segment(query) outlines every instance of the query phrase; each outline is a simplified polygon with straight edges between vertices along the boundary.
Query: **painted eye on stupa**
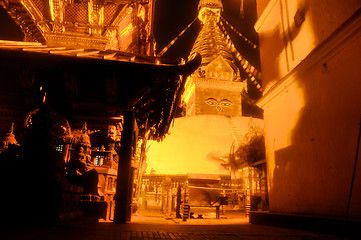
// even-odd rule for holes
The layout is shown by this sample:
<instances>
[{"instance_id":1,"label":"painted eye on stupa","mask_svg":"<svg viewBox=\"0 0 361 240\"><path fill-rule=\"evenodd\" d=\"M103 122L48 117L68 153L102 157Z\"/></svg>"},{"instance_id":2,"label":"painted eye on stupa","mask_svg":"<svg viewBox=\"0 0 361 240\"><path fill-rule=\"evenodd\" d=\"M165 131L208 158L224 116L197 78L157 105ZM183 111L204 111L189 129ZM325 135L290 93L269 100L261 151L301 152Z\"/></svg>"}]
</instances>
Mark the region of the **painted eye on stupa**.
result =
<instances>
[{"instance_id":1,"label":"painted eye on stupa","mask_svg":"<svg viewBox=\"0 0 361 240\"><path fill-rule=\"evenodd\" d=\"M220 105L224 107L227 107L232 105L232 102L230 100L226 99L222 99L220 102Z\"/></svg>"},{"instance_id":2,"label":"painted eye on stupa","mask_svg":"<svg viewBox=\"0 0 361 240\"><path fill-rule=\"evenodd\" d=\"M205 100L205 103L211 106L217 106L218 105L218 101L215 99L213 98L209 98Z\"/></svg>"}]
</instances>

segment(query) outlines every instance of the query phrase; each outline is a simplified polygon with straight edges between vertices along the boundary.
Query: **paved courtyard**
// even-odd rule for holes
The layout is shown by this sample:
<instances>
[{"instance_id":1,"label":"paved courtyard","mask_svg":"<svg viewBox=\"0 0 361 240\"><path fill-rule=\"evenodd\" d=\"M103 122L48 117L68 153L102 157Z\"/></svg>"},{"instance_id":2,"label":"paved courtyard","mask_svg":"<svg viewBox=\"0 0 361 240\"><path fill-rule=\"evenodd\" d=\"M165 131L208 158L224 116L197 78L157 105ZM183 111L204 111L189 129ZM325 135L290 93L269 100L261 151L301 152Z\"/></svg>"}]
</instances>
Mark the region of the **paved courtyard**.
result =
<instances>
[{"instance_id":1,"label":"paved courtyard","mask_svg":"<svg viewBox=\"0 0 361 240\"><path fill-rule=\"evenodd\" d=\"M66 222L60 224L2 225L1 230L1 240L16 240L20 239L33 240L78 240L82 239L91 240L131 240L154 239L161 239L182 240L186 239L193 240L220 240L227 239L234 240L238 239L267 240L299 240L303 239L308 240L314 239L321 240L332 240L341 239L340 236L336 236L325 234L283 228L249 224L248 219L241 215L232 215L224 216L220 219L216 219L209 216L204 219L190 219L184 222L180 219L176 219L158 212L143 212L133 216L131 223L123 224L118 224L102 221L98 222L89 220Z\"/></svg>"}]
</instances>

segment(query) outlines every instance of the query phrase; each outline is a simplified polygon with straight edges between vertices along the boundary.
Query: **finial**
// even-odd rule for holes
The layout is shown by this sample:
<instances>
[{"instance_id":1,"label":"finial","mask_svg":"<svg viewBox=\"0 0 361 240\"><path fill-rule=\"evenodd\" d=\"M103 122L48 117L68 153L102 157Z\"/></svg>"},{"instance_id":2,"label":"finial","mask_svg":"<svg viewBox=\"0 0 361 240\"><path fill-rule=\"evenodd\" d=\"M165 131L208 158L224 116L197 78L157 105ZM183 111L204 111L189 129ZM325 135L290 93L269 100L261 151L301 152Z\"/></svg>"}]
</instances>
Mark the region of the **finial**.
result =
<instances>
[{"instance_id":1,"label":"finial","mask_svg":"<svg viewBox=\"0 0 361 240\"><path fill-rule=\"evenodd\" d=\"M82 128L82 132L85 133L87 133L88 132L87 127L87 123L85 122Z\"/></svg>"},{"instance_id":2,"label":"finial","mask_svg":"<svg viewBox=\"0 0 361 240\"><path fill-rule=\"evenodd\" d=\"M199 10L203 7L215 8L219 8L219 9L223 10L223 7L222 0L200 0L198 6L198 10Z\"/></svg>"},{"instance_id":3,"label":"finial","mask_svg":"<svg viewBox=\"0 0 361 240\"><path fill-rule=\"evenodd\" d=\"M10 129L10 133L13 134L14 132L14 122L12 122L11 125Z\"/></svg>"},{"instance_id":4,"label":"finial","mask_svg":"<svg viewBox=\"0 0 361 240\"><path fill-rule=\"evenodd\" d=\"M198 7L198 17L200 21L204 24L206 23L207 19L207 15L211 12L216 15L216 22L219 22L220 18L220 15L223 10L222 0L200 0Z\"/></svg>"}]
</instances>

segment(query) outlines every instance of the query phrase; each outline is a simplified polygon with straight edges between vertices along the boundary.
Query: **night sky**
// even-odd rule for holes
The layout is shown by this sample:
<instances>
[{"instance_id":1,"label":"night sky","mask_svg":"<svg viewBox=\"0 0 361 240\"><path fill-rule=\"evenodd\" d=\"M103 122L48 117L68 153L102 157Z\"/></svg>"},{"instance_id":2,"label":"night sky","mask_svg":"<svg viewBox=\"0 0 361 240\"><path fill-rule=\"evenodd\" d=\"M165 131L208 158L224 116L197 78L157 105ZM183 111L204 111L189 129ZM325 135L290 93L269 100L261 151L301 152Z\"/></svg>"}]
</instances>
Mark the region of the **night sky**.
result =
<instances>
[{"instance_id":1,"label":"night sky","mask_svg":"<svg viewBox=\"0 0 361 240\"><path fill-rule=\"evenodd\" d=\"M171 41L197 17L197 12L198 0L156 0L154 33L157 44L157 53L160 51ZM250 40L258 45L258 38L254 29L254 25L257 18L256 9L256 0L244 0L244 18L242 19L240 13L240 4L241 0L223 0L224 10L222 15L229 23ZM200 29L200 22L197 20L176 42L163 56L167 58L178 58L180 57L187 58L188 55ZM23 40L23 35L20 29L1 6L0 8L0 39L13 40ZM253 49L236 34L231 29L226 28L238 51L252 63L255 67L259 68L259 54L257 50Z\"/></svg>"}]
</instances>

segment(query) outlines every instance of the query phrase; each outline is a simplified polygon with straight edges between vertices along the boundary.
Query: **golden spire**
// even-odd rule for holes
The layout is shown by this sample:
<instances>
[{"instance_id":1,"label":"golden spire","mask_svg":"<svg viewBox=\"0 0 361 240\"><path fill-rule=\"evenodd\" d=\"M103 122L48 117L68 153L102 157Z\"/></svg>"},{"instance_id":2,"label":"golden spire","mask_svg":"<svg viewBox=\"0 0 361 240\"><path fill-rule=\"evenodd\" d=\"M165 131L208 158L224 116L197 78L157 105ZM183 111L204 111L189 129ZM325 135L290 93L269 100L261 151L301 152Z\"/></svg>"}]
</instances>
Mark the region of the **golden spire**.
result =
<instances>
[{"instance_id":1,"label":"golden spire","mask_svg":"<svg viewBox=\"0 0 361 240\"><path fill-rule=\"evenodd\" d=\"M205 75L206 67L215 59L220 57L233 69L234 75L230 80L235 80L237 77L237 68L234 62L235 60L233 55L231 51L227 45L227 40L222 31L218 25L218 23L220 20L220 15L223 8L222 1L220 0L200 0L198 7L199 11L198 17L202 22L202 28L193 46L191 53L198 52L202 57L202 62L200 67L197 72L199 77L204 77Z\"/></svg>"}]
</instances>

